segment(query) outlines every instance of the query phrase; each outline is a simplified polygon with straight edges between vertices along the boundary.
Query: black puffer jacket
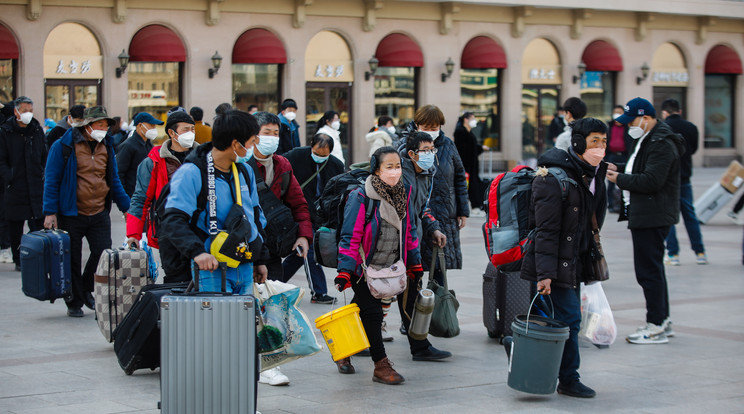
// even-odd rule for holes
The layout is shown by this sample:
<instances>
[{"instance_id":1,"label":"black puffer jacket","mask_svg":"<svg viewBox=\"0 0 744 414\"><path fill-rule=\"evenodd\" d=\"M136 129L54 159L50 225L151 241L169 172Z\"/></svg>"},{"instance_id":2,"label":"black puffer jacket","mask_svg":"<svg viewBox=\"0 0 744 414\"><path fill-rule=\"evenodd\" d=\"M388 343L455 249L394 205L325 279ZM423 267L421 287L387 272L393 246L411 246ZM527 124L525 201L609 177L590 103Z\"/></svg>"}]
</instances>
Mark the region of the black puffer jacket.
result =
<instances>
[{"instance_id":1,"label":"black puffer jacket","mask_svg":"<svg viewBox=\"0 0 744 414\"><path fill-rule=\"evenodd\" d=\"M680 201L680 160L685 150L684 138L672 131L668 125L663 122L659 121L642 143L633 165L632 174L618 174L617 179L617 186L621 189L630 191L630 204L627 211L621 211L619 221L628 220L628 228L633 229L661 227L674 225L679 221ZM634 151L640 140L636 140L630 154ZM618 164L618 171L624 171L625 166Z\"/></svg>"},{"instance_id":2,"label":"black puffer jacket","mask_svg":"<svg viewBox=\"0 0 744 414\"><path fill-rule=\"evenodd\" d=\"M521 273L522 278L533 281L552 279L556 286L573 288L583 281L593 279L591 263L591 251L594 244L592 234L592 215L596 214L599 227L603 224L606 211L606 195L605 178L607 165L602 162L597 170L579 159L570 147L568 152L554 148L547 151L538 161L538 165L546 167L558 167L564 170L569 178L573 179L578 185L568 185L565 200L557 179L543 170L539 171L532 185L532 200L530 204L530 226L534 226L534 237L527 247L523 259ZM593 196L590 190L591 176L595 177L595 191Z\"/></svg>"},{"instance_id":3,"label":"black puffer jacket","mask_svg":"<svg viewBox=\"0 0 744 414\"><path fill-rule=\"evenodd\" d=\"M319 189L321 194L327 182L332 178L344 172L344 165L339 159L331 154L326 165L312 180L307 183L303 189L303 194L307 203L314 229L318 228L323 224L317 213L315 203ZM320 168L321 164L315 163L311 156L311 147L306 146L296 148L282 155L289 160L298 183L302 185Z\"/></svg>"},{"instance_id":4,"label":"black puffer jacket","mask_svg":"<svg viewBox=\"0 0 744 414\"><path fill-rule=\"evenodd\" d=\"M24 128L20 127L15 117L9 117L0 127L0 176L5 187L6 220L18 221L43 217L42 210L44 179L44 171L46 163L47 151L43 129L37 120L33 119L29 125Z\"/></svg>"}]
</instances>

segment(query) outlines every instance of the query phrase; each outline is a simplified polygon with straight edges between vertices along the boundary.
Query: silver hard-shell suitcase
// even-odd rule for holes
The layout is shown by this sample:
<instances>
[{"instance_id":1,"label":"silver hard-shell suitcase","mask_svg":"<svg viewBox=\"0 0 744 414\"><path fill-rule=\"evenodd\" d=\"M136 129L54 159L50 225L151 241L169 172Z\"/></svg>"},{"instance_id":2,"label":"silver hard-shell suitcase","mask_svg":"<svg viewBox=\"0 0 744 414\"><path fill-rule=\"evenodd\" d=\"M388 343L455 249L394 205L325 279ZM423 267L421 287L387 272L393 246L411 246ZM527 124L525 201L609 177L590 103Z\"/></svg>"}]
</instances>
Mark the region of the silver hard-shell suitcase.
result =
<instances>
[{"instance_id":1,"label":"silver hard-shell suitcase","mask_svg":"<svg viewBox=\"0 0 744 414\"><path fill-rule=\"evenodd\" d=\"M717 183L712 186L700 197L695 201L694 206L695 212L699 222L705 224L733 198L734 194L731 193L718 183Z\"/></svg>"},{"instance_id":2,"label":"silver hard-shell suitcase","mask_svg":"<svg viewBox=\"0 0 744 414\"><path fill-rule=\"evenodd\" d=\"M240 296L215 292L197 292L183 295L165 295L161 301L161 412L183 414L223 414L254 413L256 409L257 363L255 298L249 295ZM198 289L198 271L195 271L195 285Z\"/></svg>"}]
</instances>

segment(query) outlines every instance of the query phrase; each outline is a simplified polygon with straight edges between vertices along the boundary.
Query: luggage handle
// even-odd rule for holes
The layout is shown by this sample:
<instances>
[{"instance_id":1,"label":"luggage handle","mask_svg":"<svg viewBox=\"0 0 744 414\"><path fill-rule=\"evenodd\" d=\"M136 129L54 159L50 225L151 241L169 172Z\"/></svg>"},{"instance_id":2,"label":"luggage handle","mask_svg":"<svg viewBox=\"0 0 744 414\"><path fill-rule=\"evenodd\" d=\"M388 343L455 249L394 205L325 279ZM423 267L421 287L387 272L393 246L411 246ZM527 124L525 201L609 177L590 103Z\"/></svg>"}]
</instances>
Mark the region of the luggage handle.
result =
<instances>
[{"instance_id":1,"label":"luggage handle","mask_svg":"<svg viewBox=\"0 0 744 414\"><path fill-rule=\"evenodd\" d=\"M200 286L199 280L200 270L198 265L196 262L192 262L193 270L193 278L188 287L185 293L200 292ZM219 262L218 264L221 274L221 293L226 293L227 264L223 262Z\"/></svg>"}]
</instances>

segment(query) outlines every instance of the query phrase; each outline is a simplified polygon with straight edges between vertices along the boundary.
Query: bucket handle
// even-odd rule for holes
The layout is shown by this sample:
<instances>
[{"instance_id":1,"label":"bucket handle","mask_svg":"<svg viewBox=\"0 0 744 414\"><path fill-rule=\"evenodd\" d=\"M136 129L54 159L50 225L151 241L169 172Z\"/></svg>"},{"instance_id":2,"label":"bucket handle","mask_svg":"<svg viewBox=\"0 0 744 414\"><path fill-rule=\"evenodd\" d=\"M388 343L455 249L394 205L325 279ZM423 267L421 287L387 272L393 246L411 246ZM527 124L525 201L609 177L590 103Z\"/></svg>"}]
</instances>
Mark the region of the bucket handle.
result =
<instances>
[{"instance_id":1,"label":"bucket handle","mask_svg":"<svg viewBox=\"0 0 744 414\"><path fill-rule=\"evenodd\" d=\"M528 333L529 329L529 319L531 311L535 302L535 301L540 294L539 290L533 298L531 302L530 306L528 310L527 316L525 333ZM544 295L547 296L549 300L550 298L551 311L552 313L551 318L555 318L554 312L554 308L552 300L549 295Z\"/></svg>"},{"instance_id":2,"label":"bucket handle","mask_svg":"<svg viewBox=\"0 0 744 414\"><path fill-rule=\"evenodd\" d=\"M337 302L337 298L339 293L337 290L334 296L334 299L330 313L330 318L332 321L333 317L333 311L335 310L335 306ZM343 294L344 302L344 306L346 306L346 289L344 289Z\"/></svg>"}]
</instances>

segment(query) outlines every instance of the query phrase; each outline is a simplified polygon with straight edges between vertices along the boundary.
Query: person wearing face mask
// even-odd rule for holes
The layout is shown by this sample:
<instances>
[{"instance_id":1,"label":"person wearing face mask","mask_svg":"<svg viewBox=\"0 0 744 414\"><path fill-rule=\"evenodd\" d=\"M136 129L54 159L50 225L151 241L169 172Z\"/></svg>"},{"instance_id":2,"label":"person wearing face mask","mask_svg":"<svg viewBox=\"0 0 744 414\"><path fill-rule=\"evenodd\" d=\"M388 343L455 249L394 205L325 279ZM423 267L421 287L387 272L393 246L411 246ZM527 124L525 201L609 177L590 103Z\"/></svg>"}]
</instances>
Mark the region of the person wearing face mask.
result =
<instances>
[{"instance_id":1,"label":"person wearing face mask","mask_svg":"<svg viewBox=\"0 0 744 414\"><path fill-rule=\"evenodd\" d=\"M401 259L405 264L410 283L414 283L423 276L415 219L416 213L410 209L411 186L403 182L400 156L393 147L382 147L375 152L370 160L370 174L364 186L351 192L345 206L339 245L337 277L333 280L339 292L351 287L355 293L352 302L359 306L361 319L370 344L369 352L374 363L373 381L390 385L404 383L404 378L394 370L386 354L382 338L381 327L383 316L381 301L373 296L364 280L362 253L367 267L375 269L387 268ZM355 372L349 357L336 362L340 372L351 373ZM424 348L415 352L425 352L433 347L426 341L420 341ZM374 212L370 221L364 219L368 206ZM399 302L403 302L403 293L397 296Z\"/></svg>"},{"instance_id":2,"label":"person wearing face mask","mask_svg":"<svg viewBox=\"0 0 744 414\"><path fill-rule=\"evenodd\" d=\"M344 164L331 154L334 147L334 142L332 137L322 133L314 135L309 146L296 148L284 155L290 163L308 206L312 225L313 233L323 225L323 223L314 207L316 201L322 194L328 181L332 178L344 172ZM314 290L310 303L325 304L333 304L335 299L327 295L327 284L322 266L316 263L313 249L309 247L307 256L312 284ZM304 264L303 258L296 255L290 255L283 262L283 281L287 283Z\"/></svg>"},{"instance_id":3,"label":"person wearing face mask","mask_svg":"<svg viewBox=\"0 0 744 414\"><path fill-rule=\"evenodd\" d=\"M377 125L371 128L369 132L365 137L370 146L369 156L371 157L376 150L384 146L389 146L398 147L394 143L399 140L394 124L393 120L390 116L383 115L378 118Z\"/></svg>"},{"instance_id":4,"label":"person wearing face mask","mask_svg":"<svg viewBox=\"0 0 744 414\"><path fill-rule=\"evenodd\" d=\"M331 154L337 158L344 164L345 160L343 154L339 130L341 125L338 112L332 111L326 111L318 122L318 127L316 133L323 133L330 136L334 139L334 148Z\"/></svg>"},{"instance_id":5,"label":"person wearing face mask","mask_svg":"<svg viewBox=\"0 0 744 414\"><path fill-rule=\"evenodd\" d=\"M188 261L193 260L200 270L200 291L221 291L221 274L218 259L211 253L212 242L217 230L232 231L238 229L226 229L228 216L237 208L243 216L240 238L245 237L250 248L254 248L252 262L239 263L236 267L227 267L226 288L229 293L243 295L252 292L252 283L264 283L267 272L265 264L268 254L265 246L259 247L265 239L264 230L266 223L259 201L254 172L246 163L253 157L253 149L259 129L255 118L246 112L235 110L228 110L216 116L213 127L212 141L198 146L188 155L185 162L171 177L169 194L166 201L159 242L172 243ZM233 171L237 171L242 206L237 205L235 177ZM207 186L214 179L214 187Z\"/></svg>"},{"instance_id":6,"label":"person wearing face mask","mask_svg":"<svg viewBox=\"0 0 744 414\"><path fill-rule=\"evenodd\" d=\"M135 128L134 133L117 147L117 157L119 176L122 183L127 193L131 198L135 189L137 178L137 169L139 165L148 155L153 148L152 141L158 137L158 132L155 125L163 125L163 121L158 120L150 114L146 112L141 112L134 116L133 121ZM189 115L184 112L176 111L173 113L180 112L188 117Z\"/></svg>"},{"instance_id":7,"label":"person wearing face mask","mask_svg":"<svg viewBox=\"0 0 744 414\"><path fill-rule=\"evenodd\" d=\"M26 222L31 232L41 230L43 223L42 207L44 172L47 154L43 130L39 122L33 118L33 102L29 97L21 96L14 101L14 117L8 118L0 127L0 181L4 188L3 208L9 235L10 251L16 270L20 270L20 256L19 247Z\"/></svg>"},{"instance_id":8,"label":"person wearing face mask","mask_svg":"<svg viewBox=\"0 0 744 414\"><path fill-rule=\"evenodd\" d=\"M285 99L281 104L280 108L281 112L278 115L281 123L280 128L280 142L276 153L281 155L292 150L293 149L301 146L299 131L299 125L296 120L298 107L296 102L292 99Z\"/></svg>"},{"instance_id":9,"label":"person wearing face mask","mask_svg":"<svg viewBox=\"0 0 744 414\"><path fill-rule=\"evenodd\" d=\"M615 183L622 191L623 209L620 213L620 221L627 220L633 243L634 267L637 281L643 290L646 303L646 324L625 338L628 342L636 344L665 344L674 333L671 326L668 290L663 261L665 240L671 227L679 221L680 205L680 173L681 157L685 151L684 139L674 132L667 124L656 119L654 106L647 100L639 97L631 100L626 104L623 114L615 120L630 127L628 133L634 140L627 163L611 165L607 175L608 180Z\"/></svg>"},{"instance_id":10,"label":"person wearing face mask","mask_svg":"<svg viewBox=\"0 0 744 414\"><path fill-rule=\"evenodd\" d=\"M485 217L485 213L482 209L484 189L479 176L479 155L490 148L478 143L478 140L472 131L479 124L473 112L465 112L458 120L454 133L454 141L466 172L469 174L469 178L468 193L471 204L471 216L478 217Z\"/></svg>"},{"instance_id":11,"label":"person wearing face mask","mask_svg":"<svg viewBox=\"0 0 744 414\"><path fill-rule=\"evenodd\" d=\"M68 115L64 117L57 122L56 126L47 132L46 139L47 147L50 148L56 140L62 137L67 130L72 127L77 127L82 126L85 107L84 105L73 105L69 110Z\"/></svg>"},{"instance_id":12,"label":"person wearing face mask","mask_svg":"<svg viewBox=\"0 0 744 414\"><path fill-rule=\"evenodd\" d=\"M153 221L148 219L163 188L167 184L174 173L184 163L186 158L198 144L195 143L195 127L194 120L187 114L183 112L174 112L167 119L164 129L169 138L161 145L153 148L145 159L138 165L136 185L131 201L131 205L126 217L126 224L127 244L138 246L143 232L146 231L149 246L159 249L163 269L165 273L164 283L172 283L190 280L189 260L180 254L177 248L166 240L160 241L157 237ZM145 230L145 222L148 226Z\"/></svg>"},{"instance_id":13,"label":"person wearing face mask","mask_svg":"<svg viewBox=\"0 0 744 414\"><path fill-rule=\"evenodd\" d=\"M605 158L606 162L615 164L620 163L625 163L628 155L628 149L632 146L633 140L628 133L628 126L621 124L615 120L623 113L624 107L620 105L614 107L613 111L612 120L608 122L608 143L607 154ZM619 213L622 208L620 191L614 183L608 181L608 210L613 213Z\"/></svg>"},{"instance_id":14,"label":"person wearing face mask","mask_svg":"<svg viewBox=\"0 0 744 414\"><path fill-rule=\"evenodd\" d=\"M530 227L534 227L534 248L527 249L523 258L521 272L521 278L537 282L537 289L544 295L550 295L554 309L554 318L567 324L570 330L569 337L565 344L560 364L558 393L573 397L584 398L594 397L596 393L580 381L578 371L580 362L578 337L581 321L580 283L598 280L592 268L592 252L594 248L593 228L601 229L606 213L606 190L604 180L608 165L601 160L605 157L606 141L606 123L593 117L575 121L572 131L571 145L567 151L555 148L546 151L538 160L539 168L533 181L529 215ZM561 168L572 182L564 191L558 179L547 171L551 168Z\"/></svg>"},{"instance_id":15,"label":"person wearing face mask","mask_svg":"<svg viewBox=\"0 0 744 414\"><path fill-rule=\"evenodd\" d=\"M564 119L567 125L562 133L555 138L555 147L562 149L567 151L571 145L572 131L572 123L577 120L582 119L587 113L587 106L579 97L570 97L564 102L563 107L565 111Z\"/></svg>"},{"instance_id":16,"label":"person wearing face mask","mask_svg":"<svg viewBox=\"0 0 744 414\"><path fill-rule=\"evenodd\" d=\"M59 228L69 233L71 245L72 300L66 302L69 317L83 317L82 305L92 310L95 306L92 294L94 273L103 250L111 248L111 226L110 213L112 201L116 203L121 212L129 210L130 199L120 182L112 139L106 132L113 121L102 106L85 109L83 126L71 128L50 148L45 171L43 210L45 228ZM90 255L83 269L82 265L82 237L87 239Z\"/></svg>"}]
</instances>

